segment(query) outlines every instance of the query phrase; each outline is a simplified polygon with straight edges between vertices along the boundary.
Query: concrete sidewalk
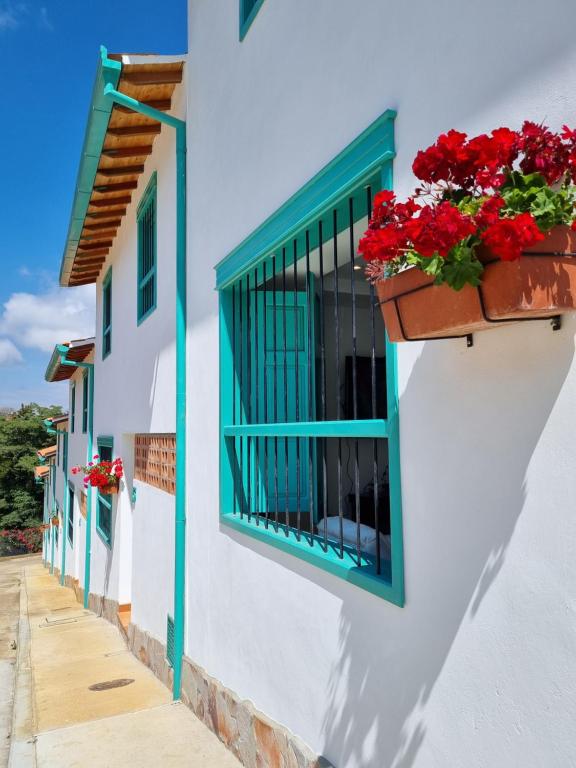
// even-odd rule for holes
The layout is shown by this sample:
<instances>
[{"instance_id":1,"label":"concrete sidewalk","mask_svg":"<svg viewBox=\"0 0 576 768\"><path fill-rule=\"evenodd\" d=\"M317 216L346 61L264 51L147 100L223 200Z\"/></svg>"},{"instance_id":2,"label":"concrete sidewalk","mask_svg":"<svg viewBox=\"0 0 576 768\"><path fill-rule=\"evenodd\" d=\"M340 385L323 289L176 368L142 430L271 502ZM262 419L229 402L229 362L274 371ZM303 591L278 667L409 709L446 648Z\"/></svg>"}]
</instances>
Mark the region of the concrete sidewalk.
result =
<instances>
[{"instance_id":1,"label":"concrete sidewalk","mask_svg":"<svg viewBox=\"0 0 576 768\"><path fill-rule=\"evenodd\" d=\"M215 736L182 704L172 702L169 690L129 652L117 628L81 607L70 589L61 587L37 559L18 559L20 575L20 614L13 725L9 768L105 768L129 765L144 768L187 766L191 768L238 768L240 764ZM12 560L9 583L13 584L14 568L17 561ZM0 589L6 565L0 561ZM0 603L6 598L2 592Z\"/></svg>"}]
</instances>

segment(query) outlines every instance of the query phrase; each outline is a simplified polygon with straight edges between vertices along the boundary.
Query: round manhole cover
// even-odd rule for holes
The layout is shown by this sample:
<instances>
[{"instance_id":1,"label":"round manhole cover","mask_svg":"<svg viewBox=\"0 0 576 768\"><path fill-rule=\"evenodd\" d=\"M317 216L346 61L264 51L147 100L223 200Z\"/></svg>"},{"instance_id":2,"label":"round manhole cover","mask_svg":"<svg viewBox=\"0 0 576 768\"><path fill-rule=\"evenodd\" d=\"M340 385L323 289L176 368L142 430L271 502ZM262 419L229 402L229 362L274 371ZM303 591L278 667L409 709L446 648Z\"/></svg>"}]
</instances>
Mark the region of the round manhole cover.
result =
<instances>
[{"instance_id":1,"label":"round manhole cover","mask_svg":"<svg viewBox=\"0 0 576 768\"><path fill-rule=\"evenodd\" d=\"M126 686L134 682L134 679L124 678L115 679L98 683L89 686L89 690L94 691L100 691L112 689Z\"/></svg>"}]
</instances>

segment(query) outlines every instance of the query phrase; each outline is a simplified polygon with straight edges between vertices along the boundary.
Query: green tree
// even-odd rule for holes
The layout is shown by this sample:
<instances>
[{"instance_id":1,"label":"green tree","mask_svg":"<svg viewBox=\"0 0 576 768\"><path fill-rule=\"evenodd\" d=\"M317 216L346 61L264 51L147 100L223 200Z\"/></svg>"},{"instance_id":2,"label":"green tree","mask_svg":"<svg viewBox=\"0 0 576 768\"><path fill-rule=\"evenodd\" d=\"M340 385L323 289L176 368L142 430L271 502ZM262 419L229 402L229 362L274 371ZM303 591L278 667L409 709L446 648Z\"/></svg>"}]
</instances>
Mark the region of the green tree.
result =
<instances>
[{"instance_id":1,"label":"green tree","mask_svg":"<svg viewBox=\"0 0 576 768\"><path fill-rule=\"evenodd\" d=\"M42 420L62 415L62 409L58 406L43 407L31 402L12 414L0 414L0 528L18 528L39 524L42 520L43 487L35 484L33 469L38 463L37 450L55 443L55 436L47 434Z\"/></svg>"}]
</instances>

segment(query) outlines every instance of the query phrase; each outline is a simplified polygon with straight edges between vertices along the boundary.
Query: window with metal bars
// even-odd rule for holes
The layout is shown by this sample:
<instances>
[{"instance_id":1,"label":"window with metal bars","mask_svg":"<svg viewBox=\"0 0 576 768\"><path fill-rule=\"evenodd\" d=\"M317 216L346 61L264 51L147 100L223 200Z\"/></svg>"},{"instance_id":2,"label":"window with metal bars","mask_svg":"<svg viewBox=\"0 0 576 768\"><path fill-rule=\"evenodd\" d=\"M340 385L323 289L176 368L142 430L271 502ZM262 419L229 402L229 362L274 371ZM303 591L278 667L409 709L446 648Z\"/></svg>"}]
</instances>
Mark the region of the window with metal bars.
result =
<instances>
[{"instance_id":1,"label":"window with metal bars","mask_svg":"<svg viewBox=\"0 0 576 768\"><path fill-rule=\"evenodd\" d=\"M138 208L137 215L138 247L138 280L137 319L139 324L156 309L156 280L157 248L156 217L157 217L156 194L157 176L155 172L151 178Z\"/></svg>"},{"instance_id":2,"label":"window with metal bars","mask_svg":"<svg viewBox=\"0 0 576 768\"><path fill-rule=\"evenodd\" d=\"M86 370L83 375L82 384L82 432L87 434L88 424L88 409L89 387L89 382L88 373Z\"/></svg>"},{"instance_id":3,"label":"window with metal bars","mask_svg":"<svg viewBox=\"0 0 576 768\"><path fill-rule=\"evenodd\" d=\"M221 510L223 522L322 567L397 604L404 604L395 348L388 341L373 287L364 278L362 261L356 256L358 238L367 225L374 188L380 188L380 173L356 188L263 258L231 284L221 290L221 411L222 417Z\"/></svg>"},{"instance_id":4,"label":"window with metal bars","mask_svg":"<svg viewBox=\"0 0 576 768\"><path fill-rule=\"evenodd\" d=\"M96 528L100 536L107 546L111 547L112 535L112 495L102 493L98 489L97 500L97 511ZM97 437L98 453L101 461L113 461L113 441L112 437L104 436Z\"/></svg>"},{"instance_id":5,"label":"window with metal bars","mask_svg":"<svg viewBox=\"0 0 576 768\"><path fill-rule=\"evenodd\" d=\"M110 267L104 279L102 287L102 357L105 358L110 354L112 345L112 267Z\"/></svg>"},{"instance_id":6,"label":"window with metal bars","mask_svg":"<svg viewBox=\"0 0 576 768\"><path fill-rule=\"evenodd\" d=\"M68 488L69 499L68 508L68 530L67 532L69 544L73 547L74 539L74 489L72 485L69 485Z\"/></svg>"},{"instance_id":7,"label":"window with metal bars","mask_svg":"<svg viewBox=\"0 0 576 768\"><path fill-rule=\"evenodd\" d=\"M257 14L264 0L239 0L240 26L240 41L244 38L247 33L249 28Z\"/></svg>"}]
</instances>

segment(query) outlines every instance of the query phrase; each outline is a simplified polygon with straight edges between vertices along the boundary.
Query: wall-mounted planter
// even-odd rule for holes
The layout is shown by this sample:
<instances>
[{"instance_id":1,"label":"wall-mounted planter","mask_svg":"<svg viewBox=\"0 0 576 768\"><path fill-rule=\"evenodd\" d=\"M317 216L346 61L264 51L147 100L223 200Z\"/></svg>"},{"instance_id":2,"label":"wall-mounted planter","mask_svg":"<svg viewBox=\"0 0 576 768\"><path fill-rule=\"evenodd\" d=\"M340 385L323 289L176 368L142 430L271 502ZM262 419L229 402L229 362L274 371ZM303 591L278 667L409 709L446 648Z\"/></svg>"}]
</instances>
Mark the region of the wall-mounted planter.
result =
<instances>
[{"instance_id":1,"label":"wall-mounted planter","mask_svg":"<svg viewBox=\"0 0 576 768\"><path fill-rule=\"evenodd\" d=\"M576 233L563 226L554 229L545 240L525 251L519 260L508 263L495 258L487 248L481 251L480 258L486 264L481 287L477 288L467 285L460 291L455 291L446 285L435 286L432 279L416 268L409 269L377 284L376 288L389 338L395 342L426 339L459 337L495 327L498 323L550 318L576 310Z\"/></svg>"},{"instance_id":2,"label":"wall-mounted planter","mask_svg":"<svg viewBox=\"0 0 576 768\"><path fill-rule=\"evenodd\" d=\"M107 495L111 495L118 494L119 490L119 488L118 484L112 484L110 485L101 487L100 489L100 493Z\"/></svg>"},{"instance_id":3,"label":"wall-mounted planter","mask_svg":"<svg viewBox=\"0 0 576 768\"><path fill-rule=\"evenodd\" d=\"M59 520L58 516L53 516L51 519L51 524L54 526L58 526L59 524Z\"/></svg>"}]
</instances>

